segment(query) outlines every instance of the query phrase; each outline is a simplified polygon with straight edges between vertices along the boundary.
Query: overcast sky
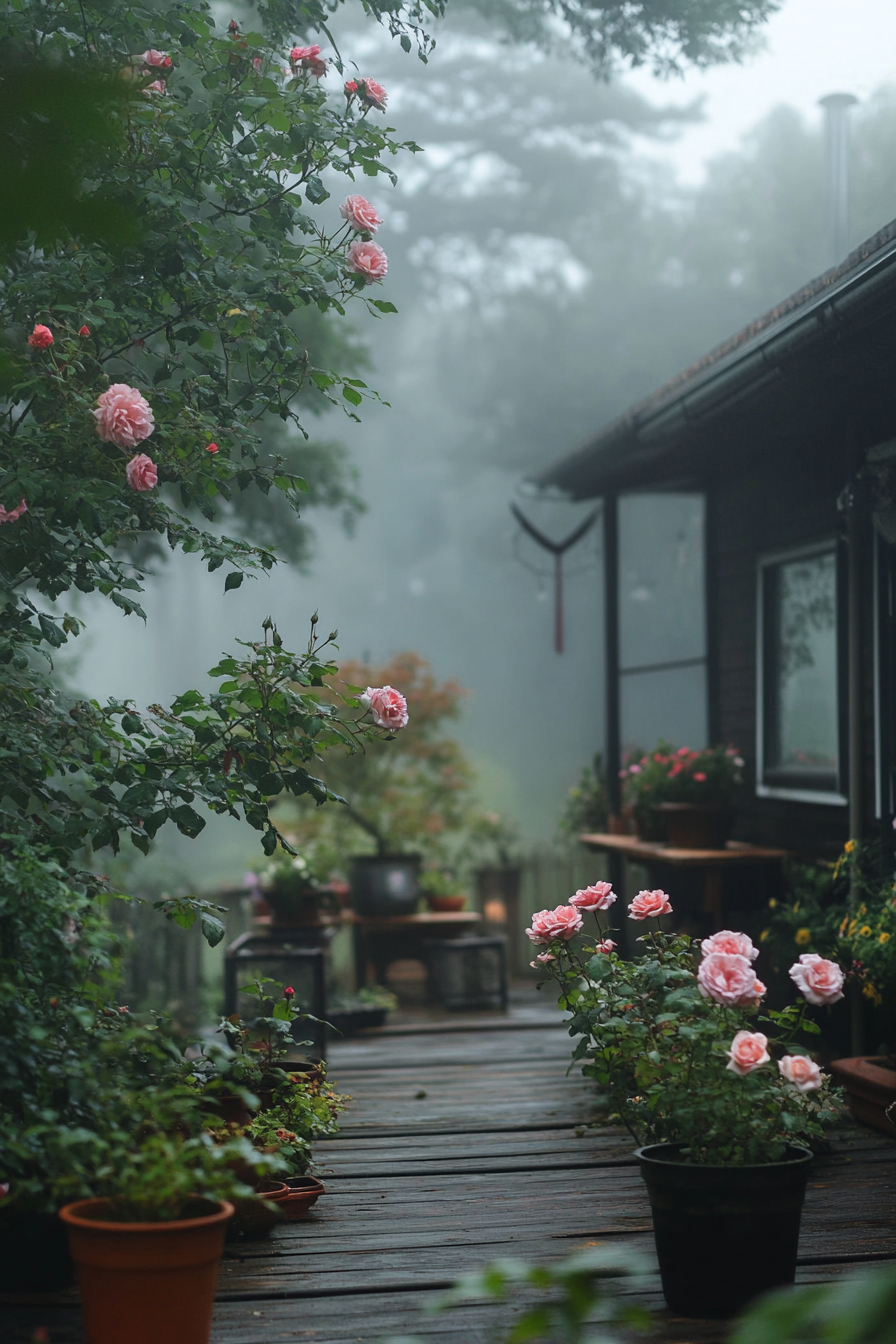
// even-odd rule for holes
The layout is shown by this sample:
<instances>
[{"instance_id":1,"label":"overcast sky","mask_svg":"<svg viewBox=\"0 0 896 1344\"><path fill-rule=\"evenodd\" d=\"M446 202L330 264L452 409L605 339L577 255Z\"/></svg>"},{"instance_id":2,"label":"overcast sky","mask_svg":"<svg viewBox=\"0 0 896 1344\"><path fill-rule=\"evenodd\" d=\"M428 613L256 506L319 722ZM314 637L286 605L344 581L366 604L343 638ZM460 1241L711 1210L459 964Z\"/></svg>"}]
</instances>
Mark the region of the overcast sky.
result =
<instances>
[{"instance_id":1,"label":"overcast sky","mask_svg":"<svg viewBox=\"0 0 896 1344\"><path fill-rule=\"evenodd\" d=\"M740 137L777 104L787 102L813 118L821 115L817 99L831 92L850 92L862 100L885 82L896 80L896 0L788 0L766 27L764 48L741 66L724 67L667 82L658 81L645 71L632 72L626 80L651 98L686 103L701 95L705 98L706 121L687 132L660 152L674 163L683 180L698 181L707 160L737 145Z\"/></svg>"}]
</instances>

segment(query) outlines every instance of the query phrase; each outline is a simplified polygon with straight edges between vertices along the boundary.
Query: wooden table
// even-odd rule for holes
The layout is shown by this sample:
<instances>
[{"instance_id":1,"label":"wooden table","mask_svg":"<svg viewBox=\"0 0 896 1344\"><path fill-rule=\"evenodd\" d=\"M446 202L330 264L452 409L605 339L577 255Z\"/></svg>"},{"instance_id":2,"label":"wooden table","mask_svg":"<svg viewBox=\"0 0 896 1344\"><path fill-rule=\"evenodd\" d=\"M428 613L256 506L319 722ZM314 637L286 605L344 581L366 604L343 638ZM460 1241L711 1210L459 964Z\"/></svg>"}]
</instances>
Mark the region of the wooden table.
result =
<instances>
[{"instance_id":1,"label":"wooden table","mask_svg":"<svg viewBox=\"0 0 896 1344\"><path fill-rule=\"evenodd\" d=\"M373 966L375 983L384 984L388 964L402 957L425 960L423 944L426 939L460 937L474 930L481 916L474 911L417 914L401 916L362 916L346 910L343 915L344 922L352 927L353 932L356 984L359 989L368 983L368 963Z\"/></svg>"},{"instance_id":2,"label":"wooden table","mask_svg":"<svg viewBox=\"0 0 896 1344\"><path fill-rule=\"evenodd\" d=\"M729 841L724 849L679 849L660 842L647 842L633 836L604 833L588 833L579 835L580 842L591 850L615 854L646 866L653 872L664 867L699 870L703 877L703 911L712 920L714 932L724 927L724 875L727 870L752 866L779 866L788 855L786 850L752 845L743 842Z\"/></svg>"}]
</instances>

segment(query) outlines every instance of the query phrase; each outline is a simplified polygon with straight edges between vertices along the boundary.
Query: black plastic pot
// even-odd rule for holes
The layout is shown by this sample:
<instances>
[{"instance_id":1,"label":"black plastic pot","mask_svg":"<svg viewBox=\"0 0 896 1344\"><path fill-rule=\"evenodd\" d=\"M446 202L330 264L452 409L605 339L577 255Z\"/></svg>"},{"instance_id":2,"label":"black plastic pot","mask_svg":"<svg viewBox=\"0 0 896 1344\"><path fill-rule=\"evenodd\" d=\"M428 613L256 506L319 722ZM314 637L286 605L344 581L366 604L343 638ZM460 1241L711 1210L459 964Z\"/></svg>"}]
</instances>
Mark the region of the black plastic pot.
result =
<instances>
[{"instance_id":1,"label":"black plastic pot","mask_svg":"<svg viewBox=\"0 0 896 1344\"><path fill-rule=\"evenodd\" d=\"M373 1006L363 1006L351 1009L328 1011L328 1022L343 1036L348 1036L367 1029L381 1027L385 1025L389 1009Z\"/></svg>"},{"instance_id":2,"label":"black plastic pot","mask_svg":"<svg viewBox=\"0 0 896 1344\"><path fill-rule=\"evenodd\" d=\"M418 876L421 860L420 855L369 855L352 859L351 878L352 905L357 914L367 916L397 916L414 914L418 899Z\"/></svg>"},{"instance_id":3,"label":"black plastic pot","mask_svg":"<svg viewBox=\"0 0 896 1344\"><path fill-rule=\"evenodd\" d=\"M636 1150L642 1174L648 1189L664 1296L670 1308L681 1315L708 1318L729 1318L760 1293L794 1282L802 1208L812 1152L796 1145L788 1146L786 1159L778 1163L737 1166L707 1166L676 1161L682 1144L656 1144Z\"/></svg>"},{"instance_id":4,"label":"black plastic pot","mask_svg":"<svg viewBox=\"0 0 896 1344\"><path fill-rule=\"evenodd\" d=\"M17 1209L14 1203L5 1211L0 1203L0 1293L53 1292L69 1287L75 1282L75 1268L69 1252L67 1228L55 1213L43 1213Z\"/></svg>"}]
</instances>

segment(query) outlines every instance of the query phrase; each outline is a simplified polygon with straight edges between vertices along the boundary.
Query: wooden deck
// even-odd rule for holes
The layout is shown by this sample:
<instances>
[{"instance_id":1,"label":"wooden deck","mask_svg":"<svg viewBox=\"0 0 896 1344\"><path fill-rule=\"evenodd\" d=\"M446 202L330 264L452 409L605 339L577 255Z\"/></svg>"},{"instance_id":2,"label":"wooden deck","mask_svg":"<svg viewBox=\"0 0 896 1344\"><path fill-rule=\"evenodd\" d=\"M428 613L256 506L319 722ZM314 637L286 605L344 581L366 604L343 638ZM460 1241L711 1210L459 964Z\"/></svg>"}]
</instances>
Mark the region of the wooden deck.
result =
<instances>
[{"instance_id":1,"label":"wooden deck","mask_svg":"<svg viewBox=\"0 0 896 1344\"><path fill-rule=\"evenodd\" d=\"M420 1308L460 1273L504 1256L545 1262L586 1246L628 1243L652 1258L650 1212L627 1133L614 1129L576 1133L594 1112L591 1085L567 1074L569 1039L546 1009L519 1009L507 1020L446 1023L334 1047L331 1076L355 1098L340 1136L317 1150L329 1169L327 1192L307 1222L279 1228L269 1241L228 1248L221 1273L212 1344L273 1344L277 1341L310 1341L315 1344L371 1344L385 1336L415 1334L434 1344L485 1344L498 1320L513 1321L514 1307L471 1306L427 1318ZM799 1281L829 1280L860 1263L896 1259L896 1143L865 1129L843 1132L813 1172L803 1221ZM0 1307L0 1339L5 1344L28 1344L34 1326L46 1326L52 1344L79 1344L84 1338L75 1297ZM673 1318L663 1307L657 1278L652 1278L637 1295L658 1314L654 1341L709 1344L725 1338L724 1326Z\"/></svg>"}]
</instances>

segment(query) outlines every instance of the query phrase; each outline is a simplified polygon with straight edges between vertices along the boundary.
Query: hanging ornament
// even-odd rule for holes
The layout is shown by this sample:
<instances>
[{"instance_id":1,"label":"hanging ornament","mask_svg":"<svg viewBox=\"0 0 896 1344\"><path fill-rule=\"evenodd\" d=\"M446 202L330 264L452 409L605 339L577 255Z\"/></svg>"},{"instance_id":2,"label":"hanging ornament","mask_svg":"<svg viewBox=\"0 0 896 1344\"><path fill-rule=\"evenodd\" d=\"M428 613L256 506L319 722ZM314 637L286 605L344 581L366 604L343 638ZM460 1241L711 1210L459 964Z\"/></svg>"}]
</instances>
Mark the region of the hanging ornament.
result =
<instances>
[{"instance_id":1,"label":"hanging ornament","mask_svg":"<svg viewBox=\"0 0 896 1344\"><path fill-rule=\"evenodd\" d=\"M524 530L540 547L550 553L553 557L554 601L554 649L557 654L562 654L564 650L563 568L563 560L565 553L588 533L599 516L599 510L595 510L589 515L561 542L555 542L544 534L526 517L515 503L511 503L510 507L513 514Z\"/></svg>"}]
</instances>

